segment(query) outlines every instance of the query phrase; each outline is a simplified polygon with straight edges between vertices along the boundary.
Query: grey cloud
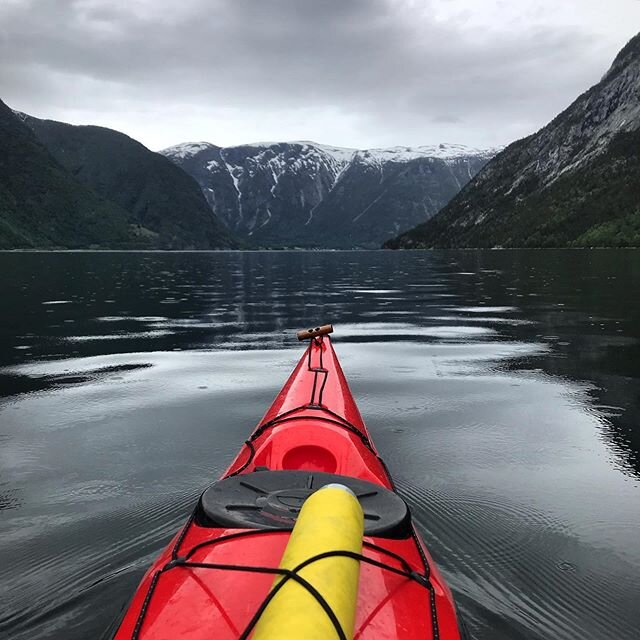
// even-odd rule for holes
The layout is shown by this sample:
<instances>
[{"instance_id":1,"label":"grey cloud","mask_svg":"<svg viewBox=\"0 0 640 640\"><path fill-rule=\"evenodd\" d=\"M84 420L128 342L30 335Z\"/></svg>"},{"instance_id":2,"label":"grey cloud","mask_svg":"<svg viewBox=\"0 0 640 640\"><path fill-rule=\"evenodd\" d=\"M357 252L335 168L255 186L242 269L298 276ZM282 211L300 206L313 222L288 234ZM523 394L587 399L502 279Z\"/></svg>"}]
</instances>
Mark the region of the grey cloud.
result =
<instances>
[{"instance_id":1,"label":"grey cloud","mask_svg":"<svg viewBox=\"0 0 640 640\"><path fill-rule=\"evenodd\" d=\"M357 119L360 135L373 141L395 137L399 143L414 135L420 144L443 123L460 132L457 141L473 144L482 137L480 129L495 129L501 122L523 134L555 113L605 71L595 37L577 29L534 29L490 39L466 26L463 15L455 21L439 22L426 19L428 4L395 0L183 0L179 3L162 0L52 0L48 1L6 0L0 4L0 97L27 109L37 105L41 115L50 103L59 112L66 108L92 112L157 105L159 112L173 105L202 109L235 109L253 119L265 112L330 109ZM312 130L307 137L319 137Z\"/></svg>"}]
</instances>

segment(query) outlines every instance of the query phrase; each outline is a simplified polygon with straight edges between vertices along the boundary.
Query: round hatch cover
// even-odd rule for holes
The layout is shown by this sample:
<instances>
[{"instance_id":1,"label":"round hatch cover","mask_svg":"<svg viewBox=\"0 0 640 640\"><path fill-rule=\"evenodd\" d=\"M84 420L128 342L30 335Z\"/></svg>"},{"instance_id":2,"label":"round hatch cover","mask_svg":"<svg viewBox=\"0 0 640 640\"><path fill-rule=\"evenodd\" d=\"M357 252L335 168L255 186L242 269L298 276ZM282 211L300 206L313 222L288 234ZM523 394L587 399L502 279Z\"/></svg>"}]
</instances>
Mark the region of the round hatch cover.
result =
<instances>
[{"instance_id":1,"label":"round hatch cover","mask_svg":"<svg viewBox=\"0 0 640 640\"><path fill-rule=\"evenodd\" d=\"M410 517L406 502L395 493L379 485L355 478L322 472L298 471L258 471L235 476L218 481L204 492L199 503L198 523L202 526L233 528L258 528L291 529L306 498L326 484L339 483L350 488L358 499L364 512L365 535L396 538L406 537L410 532Z\"/></svg>"}]
</instances>

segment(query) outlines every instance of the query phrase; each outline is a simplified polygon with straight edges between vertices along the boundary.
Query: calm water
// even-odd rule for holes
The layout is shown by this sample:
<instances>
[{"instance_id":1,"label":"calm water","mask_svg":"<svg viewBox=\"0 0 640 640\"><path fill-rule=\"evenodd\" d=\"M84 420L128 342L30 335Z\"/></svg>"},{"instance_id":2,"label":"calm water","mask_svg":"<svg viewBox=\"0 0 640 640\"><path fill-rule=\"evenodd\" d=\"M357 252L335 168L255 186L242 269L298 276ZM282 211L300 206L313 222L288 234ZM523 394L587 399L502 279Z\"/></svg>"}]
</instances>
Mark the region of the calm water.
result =
<instances>
[{"instance_id":1,"label":"calm water","mask_svg":"<svg viewBox=\"0 0 640 640\"><path fill-rule=\"evenodd\" d=\"M96 639L127 600L146 567L186 517L199 493L222 471L281 386L300 354L293 330L331 320L337 328L335 344L362 413L423 534L450 583L475 639L597 639L638 640L640 617L640 251L489 251L485 252L401 253L378 252L161 254L157 253L0 254L0 638L13 639Z\"/></svg>"}]
</instances>

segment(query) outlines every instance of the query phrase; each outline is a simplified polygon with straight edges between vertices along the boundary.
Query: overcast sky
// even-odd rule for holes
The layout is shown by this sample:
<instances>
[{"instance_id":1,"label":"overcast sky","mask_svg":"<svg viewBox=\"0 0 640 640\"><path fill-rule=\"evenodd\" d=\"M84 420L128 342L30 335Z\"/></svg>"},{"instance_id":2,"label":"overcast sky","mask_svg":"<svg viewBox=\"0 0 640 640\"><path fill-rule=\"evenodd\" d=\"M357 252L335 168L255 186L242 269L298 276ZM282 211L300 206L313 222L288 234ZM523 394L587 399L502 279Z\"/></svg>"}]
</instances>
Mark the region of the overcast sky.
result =
<instances>
[{"instance_id":1,"label":"overcast sky","mask_svg":"<svg viewBox=\"0 0 640 640\"><path fill-rule=\"evenodd\" d=\"M309 140L358 148L450 142L482 147L504 144L537 130L603 75L617 52L640 28L640 0L0 0L0 98L12 107L34 115L80 124L97 124L121 130L155 150L183 141L205 140L224 146L260 140Z\"/></svg>"}]
</instances>

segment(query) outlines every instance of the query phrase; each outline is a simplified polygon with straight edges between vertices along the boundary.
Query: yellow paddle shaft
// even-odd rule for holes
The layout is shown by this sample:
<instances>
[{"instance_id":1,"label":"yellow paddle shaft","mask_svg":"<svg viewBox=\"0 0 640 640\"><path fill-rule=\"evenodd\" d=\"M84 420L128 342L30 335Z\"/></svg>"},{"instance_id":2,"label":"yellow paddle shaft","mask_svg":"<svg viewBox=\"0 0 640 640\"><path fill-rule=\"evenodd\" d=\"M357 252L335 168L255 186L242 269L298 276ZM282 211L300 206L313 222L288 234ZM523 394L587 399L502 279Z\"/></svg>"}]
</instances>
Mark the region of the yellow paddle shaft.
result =
<instances>
[{"instance_id":1,"label":"yellow paddle shaft","mask_svg":"<svg viewBox=\"0 0 640 640\"><path fill-rule=\"evenodd\" d=\"M329 551L340 550L361 553L364 524L363 511L355 495L346 486L333 484L323 487L307 498L302 507L280 563L280 568L291 570L313 556ZM338 637L334 625L315 597L304 587L290 578L280 589L262 614L255 628L252 640L330 640ZM356 559L338 556L332 556L311 563L300 570L298 575L311 584L322 596L335 614L347 639L351 640L354 631L360 563ZM277 577L274 587L285 578Z\"/></svg>"}]
</instances>

